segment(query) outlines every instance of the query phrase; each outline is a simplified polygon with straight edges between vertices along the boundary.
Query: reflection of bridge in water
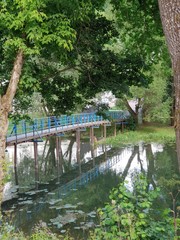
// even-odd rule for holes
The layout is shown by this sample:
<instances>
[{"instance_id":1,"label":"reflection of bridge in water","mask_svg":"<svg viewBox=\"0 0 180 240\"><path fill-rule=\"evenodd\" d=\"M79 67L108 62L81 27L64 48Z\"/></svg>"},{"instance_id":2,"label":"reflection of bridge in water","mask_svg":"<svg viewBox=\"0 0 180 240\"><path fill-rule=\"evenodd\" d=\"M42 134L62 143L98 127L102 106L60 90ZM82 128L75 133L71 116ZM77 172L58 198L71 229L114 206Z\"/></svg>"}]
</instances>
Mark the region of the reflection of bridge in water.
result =
<instances>
[{"instance_id":1,"label":"reflection of bridge in water","mask_svg":"<svg viewBox=\"0 0 180 240\"><path fill-rule=\"evenodd\" d=\"M89 128L90 136L90 143L93 148L95 140L94 132L94 128L101 126L102 134L103 137L106 138L106 127L113 124L114 130L114 135L116 135L116 125L119 124L121 125L122 129L129 115L127 111L108 111L105 118L94 113L89 113L75 114L68 116L64 115L59 117L53 116L45 118L35 119L31 122L25 121L21 121L17 124L10 124L9 129L6 140L6 146L14 146L14 168L15 176L17 176L17 147L19 143L28 142L33 142L34 147L35 176L35 180L38 186L39 179L39 175L38 150L38 142L50 136L56 136L56 164L58 171L62 165L62 157L61 138L65 133L70 132L76 132L76 155L77 163L80 164L80 148L81 144L80 139L80 131L86 131L86 128ZM18 178L16 178L16 185L18 185Z\"/></svg>"},{"instance_id":2,"label":"reflection of bridge in water","mask_svg":"<svg viewBox=\"0 0 180 240\"><path fill-rule=\"evenodd\" d=\"M121 174L122 177L125 177L124 174L126 171L127 166L129 165L129 161L132 161L137 153L136 147L132 152L126 149L116 150L107 149L109 150L104 149L103 158L100 156L98 156L94 163L93 159L87 164L83 164L81 173L77 170L77 176L73 179L68 181L67 183L63 184L60 178L60 182L52 184L51 185L53 189L45 189L29 191L22 196L21 197L13 206L15 210L14 214L16 215L16 223L17 227L28 223L28 225L33 223L36 218L37 220L39 215L43 214L44 211L50 211L47 209L60 209L64 208L59 205L62 200L69 194L88 184L97 178L102 174L107 172L118 164L118 163L123 161L125 156L129 154L127 164L122 173ZM112 156L107 156L107 152L111 151ZM33 198L35 200L29 200Z\"/></svg>"},{"instance_id":3,"label":"reflection of bridge in water","mask_svg":"<svg viewBox=\"0 0 180 240\"><path fill-rule=\"evenodd\" d=\"M53 117L44 118L40 119L36 119L31 122L21 121L19 124L15 125L10 124L6 142L8 146L14 146L14 165L15 183L17 186L17 194L18 192L18 188L17 159L17 148L19 143L32 142L34 163L35 167L35 190L29 191L19 195L23 199L27 199L28 196L36 201L36 205L32 205L31 199L26 205L26 200L19 200L19 198L12 200L13 204L15 207L19 216L19 225L22 219L30 222L34 214L36 215L46 208L48 199L51 194L57 200L78 188L87 184L112 167L119 161L121 160L121 157L107 158L107 153L112 151L111 149L107 149L94 160L96 156L94 146L95 140L94 129L101 126L101 136L106 138L106 127L113 125L115 136L116 134L116 127L119 123L122 129L128 117L128 113L121 111L107 112L107 118L103 120L102 116L99 116L94 113L78 114L69 116ZM38 142L50 136L55 136L55 145L53 151L55 150L55 165L57 172L57 177L48 183L48 186L44 185L46 191L43 189L39 180L40 163L38 160ZM74 140L76 149L76 162L77 164L76 169L74 169L68 173L64 179L62 171L63 162L62 141L61 137L68 132L75 132ZM86 131L86 128L89 128L90 148L86 145L84 154L91 149L92 159L84 163L81 162L82 156L81 148L82 146L80 138L81 136L81 131ZM4 202L3 206L7 207L11 205L11 199L9 203ZM42 195L45 202L39 199ZM53 186L53 189L49 186Z\"/></svg>"}]
</instances>

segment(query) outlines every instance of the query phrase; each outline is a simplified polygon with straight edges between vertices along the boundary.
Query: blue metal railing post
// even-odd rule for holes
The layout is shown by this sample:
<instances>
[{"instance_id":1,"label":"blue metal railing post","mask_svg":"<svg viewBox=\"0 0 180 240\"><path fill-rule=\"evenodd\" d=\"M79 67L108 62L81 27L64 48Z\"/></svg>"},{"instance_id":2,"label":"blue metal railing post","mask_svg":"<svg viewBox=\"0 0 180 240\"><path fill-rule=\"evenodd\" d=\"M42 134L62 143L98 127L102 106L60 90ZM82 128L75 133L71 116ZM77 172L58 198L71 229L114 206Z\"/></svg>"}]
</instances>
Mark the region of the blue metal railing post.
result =
<instances>
[{"instance_id":1,"label":"blue metal railing post","mask_svg":"<svg viewBox=\"0 0 180 240\"><path fill-rule=\"evenodd\" d=\"M58 118L54 117L55 127L57 132L58 122L57 124L57 119Z\"/></svg>"},{"instance_id":2,"label":"blue metal railing post","mask_svg":"<svg viewBox=\"0 0 180 240\"><path fill-rule=\"evenodd\" d=\"M43 133L44 124L44 120L45 119L41 118L40 123L41 133Z\"/></svg>"},{"instance_id":3,"label":"blue metal railing post","mask_svg":"<svg viewBox=\"0 0 180 240\"><path fill-rule=\"evenodd\" d=\"M25 136L27 139L27 133L26 124L26 120L24 123Z\"/></svg>"},{"instance_id":4,"label":"blue metal railing post","mask_svg":"<svg viewBox=\"0 0 180 240\"><path fill-rule=\"evenodd\" d=\"M48 119L48 129L50 133L51 124L51 120L49 116Z\"/></svg>"},{"instance_id":5,"label":"blue metal railing post","mask_svg":"<svg viewBox=\"0 0 180 240\"><path fill-rule=\"evenodd\" d=\"M35 134L35 130L34 121L33 124L33 137Z\"/></svg>"},{"instance_id":6,"label":"blue metal railing post","mask_svg":"<svg viewBox=\"0 0 180 240\"><path fill-rule=\"evenodd\" d=\"M18 125L14 124L14 130L16 138L16 143L17 141L17 126Z\"/></svg>"}]
</instances>

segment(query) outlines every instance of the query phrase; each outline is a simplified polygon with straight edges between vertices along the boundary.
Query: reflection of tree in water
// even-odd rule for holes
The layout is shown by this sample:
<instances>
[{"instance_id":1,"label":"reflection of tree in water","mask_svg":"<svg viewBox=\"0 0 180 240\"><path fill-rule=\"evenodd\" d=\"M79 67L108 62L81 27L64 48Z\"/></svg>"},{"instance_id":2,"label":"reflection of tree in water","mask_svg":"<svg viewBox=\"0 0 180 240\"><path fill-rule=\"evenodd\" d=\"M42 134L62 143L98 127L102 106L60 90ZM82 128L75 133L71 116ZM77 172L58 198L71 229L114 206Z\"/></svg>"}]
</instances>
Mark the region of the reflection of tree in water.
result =
<instances>
[{"instance_id":1,"label":"reflection of tree in water","mask_svg":"<svg viewBox=\"0 0 180 240\"><path fill-rule=\"evenodd\" d=\"M134 146L133 150L129 159L128 160L127 164L122 174L122 180L124 181L128 174L129 170L131 166L131 164L136 155L139 153L139 146Z\"/></svg>"},{"instance_id":2,"label":"reflection of tree in water","mask_svg":"<svg viewBox=\"0 0 180 240\"><path fill-rule=\"evenodd\" d=\"M155 190L157 184L155 181L162 177L171 179L174 173L178 174L177 167L175 163L174 159L176 159L175 154L171 154L174 152L172 148L165 146L163 152L157 152L155 155L152 150L152 144L141 145L142 150L141 151L139 146L134 146L130 157L124 170L122 174L123 179L125 179L131 166L132 162L136 155L137 155L137 160L139 164L141 172L141 173L146 174L148 182L148 188L151 184ZM141 152L142 152L145 151L146 155L146 160L141 159ZM144 164L146 163L147 165L147 170L144 169Z\"/></svg>"},{"instance_id":3,"label":"reflection of tree in water","mask_svg":"<svg viewBox=\"0 0 180 240\"><path fill-rule=\"evenodd\" d=\"M72 136L71 138L68 146L67 149L63 155L63 163L64 171L66 172L72 169L72 154L73 146L76 140L76 138Z\"/></svg>"},{"instance_id":4,"label":"reflection of tree in water","mask_svg":"<svg viewBox=\"0 0 180 240\"><path fill-rule=\"evenodd\" d=\"M56 145L55 138L53 137L51 137L46 140L47 141L49 142L49 148L45 157L42 157L42 160L40 165L39 163L40 168L39 166L39 171L41 171L43 166L44 166L44 170L43 172L48 175L54 173L54 171L56 168L56 160L55 151ZM47 145L46 143L44 149L43 153L44 153L47 146Z\"/></svg>"},{"instance_id":5,"label":"reflection of tree in water","mask_svg":"<svg viewBox=\"0 0 180 240\"><path fill-rule=\"evenodd\" d=\"M175 147L170 146L166 145L163 149L163 152L158 152L156 155L155 174L155 178L158 184L161 188L165 192L167 196L166 197L169 206L172 205L172 196L176 196L177 193L180 188L180 176L178 168L178 162L176 154ZM176 202L177 205L180 205L180 197L179 197ZM169 193L173 194L171 196Z\"/></svg>"},{"instance_id":6,"label":"reflection of tree in water","mask_svg":"<svg viewBox=\"0 0 180 240\"><path fill-rule=\"evenodd\" d=\"M58 168L58 163L56 155L56 137L50 137L46 139L43 147L43 151L41 156L38 150L38 159L39 181L42 182L46 182L58 175L57 174ZM30 157L34 154L33 153L28 151L28 146L30 145L25 145L27 146L23 148L23 154L17 166L17 174L15 177L18 180L20 187L34 185L35 177L35 164L34 157ZM74 136L72 136L68 144L67 150L63 153L61 143L59 146L60 159L59 160L59 172L60 176L63 172L67 172L73 168L73 164L75 163L72 162L73 156L73 150L74 144L76 140ZM89 142L85 143L81 142L81 157L83 158L88 151L90 151L90 146ZM11 170L11 178L14 182L14 174Z\"/></svg>"},{"instance_id":7,"label":"reflection of tree in water","mask_svg":"<svg viewBox=\"0 0 180 240\"><path fill-rule=\"evenodd\" d=\"M132 149L131 155L128 160L123 172L122 172L121 176L123 180L126 178L132 165L133 160L137 159L141 172L146 174L148 181L148 187L152 187L154 188L161 183L162 178L170 181L176 175L179 180L178 165L176 160L175 162L176 157L175 150L171 147L164 147L164 152L159 152L153 153L151 144L146 145L138 146L134 146ZM47 139L44 145L43 154L40 156L38 156L39 170L39 178L40 182L46 182L57 176L57 171L58 171L55 151L56 149L56 137L52 137ZM34 159L31 157L22 156L24 157L18 165L18 178L20 187L23 186L29 186L30 184L34 184L34 178L35 174L34 165ZM67 150L63 153L61 148L60 152L62 153L60 164L63 170L59 176L63 173L68 173L69 170L75 169L73 166L74 162L72 161L73 157L73 148L76 140L73 135L68 143ZM100 156L96 158L96 164L98 164L105 161L107 154L106 147L103 148L104 152ZM84 156L90 149L90 143L82 143L81 156ZM82 159L82 168L83 172L87 171L94 166L90 161L84 164ZM112 150L108 150L108 157L110 157L117 154L117 152L113 152L113 148ZM146 160L142 157L141 152L146 152ZM177 185L172 191L173 193L177 190ZM11 179L14 179L13 173L11 173L12 177ZM147 164L147 171L146 169L144 164Z\"/></svg>"},{"instance_id":8,"label":"reflection of tree in water","mask_svg":"<svg viewBox=\"0 0 180 240\"><path fill-rule=\"evenodd\" d=\"M42 155L38 155L38 167L39 181L47 181L53 176L54 176L56 170L55 151L55 145L53 137L48 139L46 139L44 146L43 153ZM30 157L26 148L24 148L22 153L26 152L26 155L23 154L23 158L21 158L19 163L17 167L17 176L20 187L34 185L35 177L35 161L33 157ZM10 178L13 179L14 177Z\"/></svg>"},{"instance_id":9,"label":"reflection of tree in water","mask_svg":"<svg viewBox=\"0 0 180 240\"><path fill-rule=\"evenodd\" d=\"M146 151L146 155L147 167L147 173L148 187L149 189L149 185L152 184L153 188L156 189L156 184L154 180L155 168L155 157L152 150L152 146L151 144L147 144L145 147Z\"/></svg>"},{"instance_id":10,"label":"reflection of tree in water","mask_svg":"<svg viewBox=\"0 0 180 240\"><path fill-rule=\"evenodd\" d=\"M16 178L18 179L19 185L21 187L33 185L35 180L35 169L34 160L33 158L24 156L20 163L18 164L17 169L17 174ZM12 179L15 177L10 178Z\"/></svg>"}]
</instances>

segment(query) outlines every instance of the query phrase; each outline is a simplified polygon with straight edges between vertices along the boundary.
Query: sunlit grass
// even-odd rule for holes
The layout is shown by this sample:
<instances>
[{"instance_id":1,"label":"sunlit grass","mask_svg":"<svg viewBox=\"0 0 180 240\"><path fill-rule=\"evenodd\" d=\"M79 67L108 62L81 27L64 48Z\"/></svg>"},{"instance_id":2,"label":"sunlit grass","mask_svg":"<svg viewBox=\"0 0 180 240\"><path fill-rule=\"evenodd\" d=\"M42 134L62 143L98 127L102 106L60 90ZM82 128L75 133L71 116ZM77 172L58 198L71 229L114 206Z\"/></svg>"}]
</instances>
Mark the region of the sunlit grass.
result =
<instances>
[{"instance_id":1,"label":"sunlit grass","mask_svg":"<svg viewBox=\"0 0 180 240\"><path fill-rule=\"evenodd\" d=\"M105 140L102 140L101 143L104 142L111 145L118 146L130 144L136 144L141 141L142 141L145 143L155 142L164 143L174 143L175 141L175 134L174 129L173 127L165 126L141 126L136 129L136 131L131 131L125 130L123 133L119 132L116 137L112 136L113 137L109 137Z\"/></svg>"}]
</instances>

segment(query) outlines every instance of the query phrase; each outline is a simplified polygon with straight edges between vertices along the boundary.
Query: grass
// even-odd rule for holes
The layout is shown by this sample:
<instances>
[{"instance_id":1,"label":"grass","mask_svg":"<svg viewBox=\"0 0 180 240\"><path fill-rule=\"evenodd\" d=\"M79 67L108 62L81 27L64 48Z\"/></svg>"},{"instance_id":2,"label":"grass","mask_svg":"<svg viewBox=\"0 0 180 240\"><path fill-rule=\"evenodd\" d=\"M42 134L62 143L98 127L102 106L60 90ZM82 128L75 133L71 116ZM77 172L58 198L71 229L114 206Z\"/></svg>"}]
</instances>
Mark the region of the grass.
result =
<instances>
[{"instance_id":1,"label":"grass","mask_svg":"<svg viewBox=\"0 0 180 240\"><path fill-rule=\"evenodd\" d=\"M123 133L118 133L116 137L109 137L106 139L101 141L100 144L103 143L110 144L114 146L122 146L130 144L136 144L139 142L149 143L153 142L164 143L175 143L175 134L174 129L173 127L165 126L153 125L149 126L145 125L141 125L143 126L140 126L134 131L125 130Z\"/></svg>"}]
</instances>

